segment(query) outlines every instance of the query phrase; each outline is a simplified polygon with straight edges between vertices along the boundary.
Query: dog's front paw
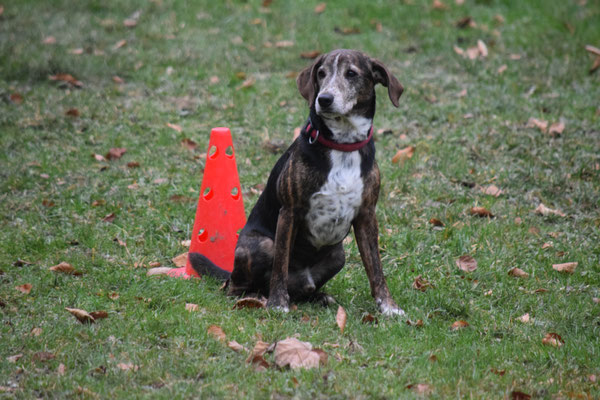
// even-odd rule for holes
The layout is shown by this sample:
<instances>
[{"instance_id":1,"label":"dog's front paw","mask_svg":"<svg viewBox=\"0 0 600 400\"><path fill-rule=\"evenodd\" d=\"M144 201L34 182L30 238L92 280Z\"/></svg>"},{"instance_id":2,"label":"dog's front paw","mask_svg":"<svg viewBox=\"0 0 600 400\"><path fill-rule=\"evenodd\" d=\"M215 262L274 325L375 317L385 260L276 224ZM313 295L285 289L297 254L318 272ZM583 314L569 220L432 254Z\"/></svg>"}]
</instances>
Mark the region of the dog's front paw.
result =
<instances>
[{"instance_id":1,"label":"dog's front paw","mask_svg":"<svg viewBox=\"0 0 600 400\"><path fill-rule=\"evenodd\" d=\"M381 299L377 299L376 302L381 313L386 316L399 316L403 317L407 314L391 299L385 300Z\"/></svg>"},{"instance_id":2,"label":"dog's front paw","mask_svg":"<svg viewBox=\"0 0 600 400\"><path fill-rule=\"evenodd\" d=\"M271 295L268 300L267 303L267 307L270 309L286 313L290 312L289 311L289 298L288 298L284 296L275 296Z\"/></svg>"}]
</instances>

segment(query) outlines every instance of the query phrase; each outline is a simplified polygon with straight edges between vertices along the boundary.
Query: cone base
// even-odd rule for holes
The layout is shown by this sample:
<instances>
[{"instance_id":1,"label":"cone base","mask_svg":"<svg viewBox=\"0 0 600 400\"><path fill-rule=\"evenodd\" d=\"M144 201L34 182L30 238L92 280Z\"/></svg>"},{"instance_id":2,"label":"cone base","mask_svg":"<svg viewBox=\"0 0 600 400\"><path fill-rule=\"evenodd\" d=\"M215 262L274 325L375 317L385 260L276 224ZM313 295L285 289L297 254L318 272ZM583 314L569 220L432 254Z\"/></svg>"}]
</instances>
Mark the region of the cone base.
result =
<instances>
[{"instance_id":1,"label":"cone base","mask_svg":"<svg viewBox=\"0 0 600 400\"><path fill-rule=\"evenodd\" d=\"M179 268L173 268L166 274L170 277L186 279L197 278L197 276L191 275L186 271L186 267L183 267Z\"/></svg>"}]
</instances>

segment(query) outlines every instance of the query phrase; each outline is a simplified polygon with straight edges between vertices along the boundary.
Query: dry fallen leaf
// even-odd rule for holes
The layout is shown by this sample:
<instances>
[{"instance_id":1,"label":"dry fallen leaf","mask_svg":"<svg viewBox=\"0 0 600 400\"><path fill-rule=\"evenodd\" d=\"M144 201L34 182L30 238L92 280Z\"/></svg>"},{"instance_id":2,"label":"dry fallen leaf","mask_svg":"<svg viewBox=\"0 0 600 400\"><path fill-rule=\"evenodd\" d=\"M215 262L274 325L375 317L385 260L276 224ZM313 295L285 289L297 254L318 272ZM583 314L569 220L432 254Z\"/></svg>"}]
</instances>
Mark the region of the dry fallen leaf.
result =
<instances>
[{"instance_id":1,"label":"dry fallen leaf","mask_svg":"<svg viewBox=\"0 0 600 400\"><path fill-rule=\"evenodd\" d=\"M498 69L497 72L499 75L504 73L507 69L508 68L506 64L501 65Z\"/></svg>"},{"instance_id":2,"label":"dry fallen leaf","mask_svg":"<svg viewBox=\"0 0 600 400\"><path fill-rule=\"evenodd\" d=\"M24 354L20 354L22 353L7 357L6 359L8 362L15 363L24 356L23 355Z\"/></svg>"},{"instance_id":3,"label":"dry fallen leaf","mask_svg":"<svg viewBox=\"0 0 600 400\"><path fill-rule=\"evenodd\" d=\"M594 72L598 69L600 68L600 49L594 46L589 45L585 45L585 50L587 51L595 57L594 60L593 64L589 71L590 74Z\"/></svg>"},{"instance_id":4,"label":"dry fallen leaf","mask_svg":"<svg viewBox=\"0 0 600 400\"><path fill-rule=\"evenodd\" d=\"M562 122L557 122L550 125L548 132L550 134L551 134L555 136L561 135L563 132L565 128L565 124Z\"/></svg>"},{"instance_id":5,"label":"dry fallen leaf","mask_svg":"<svg viewBox=\"0 0 600 400\"><path fill-rule=\"evenodd\" d=\"M295 338L287 338L287 339L277 342L275 349L275 362L278 367L283 368L287 366L293 369L302 368L310 369L311 368L318 368L323 356L321 352L313 350L311 344L307 342L302 342Z\"/></svg>"},{"instance_id":6,"label":"dry fallen leaf","mask_svg":"<svg viewBox=\"0 0 600 400\"><path fill-rule=\"evenodd\" d=\"M167 275L170 270L171 272L172 268L170 267L158 267L154 268L151 268L147 270L146 276L150 276Z\"/></svg>"},{"instance_id":7,"label":"dry fallen leaf","mask_svg":"<svg viewBox=\"0 0 600 400\"><path fill-rule=\"evenodd\" d=\"M552 266L553 269L559 272L569 273L573 273L577 266L578 266L578 262L566 262L568 263L554 264Z\"/></svg>"},{"instance_id":8,"label":"dry fallen leaf","mask_svg":"<svg viewBox=\"0 0 600 400\"><path fill-rule=\"evenodd\" d=\"M21 94L14 92L16 93L11 93L9 98L11 102L12 102L15 104L22 104L23 100L23 96Z\"/></svg>"},{"instance_id":9,"label":"dry fallen leaf","mask_svg":"<svg viewBox=\"0 0 600 400\"><path fill-rule=\"evenodd\" d=\"M503 194L504 194L504 191L496 186L492 184L485 187L481 187L481 190L484 194L496 197L498 197Z\"/></svg>"},{"instance_id":10,"label":"dry fallen leaf","mask_svg":"<svg viewBox=\"0 0 600 400\"><path fill-rule=\"evenodd\" d=\"M523 269L517 268L516 267L509 270L508 275L511 276L516 277L525 278L529 277L529 274L522 270Z\"/></svg>"},{"instance_id":11,"label":"dry fallen leaf","mask_svg":"<svg viewBox=\"0 0 600 400\"><path fill-rule=\"evenodd\" d=\"M199 310L199 306L197 304L191 303L186 303L185 306L185 310L189 311L190 312L195 312Z\"/></svg>"},{"instance_id":12,"label":"dry fallen leaf","mask_svg":"<svg viewBox=\"0 0 600 400\"><path fill-rule=\"evenodd\" d=\"M183 129L182 128L180 125L171 123L166 123L166 126L180 133L181 133Z\"/></svg>"},{"instance_id":13,"label":"dry fallen leaf","mask_svg":"<svg viewBox=\"0 0 600 400\"><path fill-rule=\"evenodd\" d=\"M226 339L226 335L222 328L216 325L210 325L207 330L208 334L221 341L223 341Z\"/></svg>"},{"instance_id":14,"label":"dry fallen leaf","mask_svg":"<svg viewBox=\"0 0 600 400\"><path fill-rule=\"evenodd\" d=\"M108 214L102 218L102 221L106 222L111 223L113 222L116 216L116 214L114 213L110 213Z\"/></svg>"},{"instance_id":15,"label":"dry fallen leaf","mask_svg":"<svg viewBox=\"0 0 600 400\"><path fill-rule=\"evenodd\" d=\"M442 10L446 10L448 7L440 0L433 0L432 7L433 9Z\"/></svg>"},{"instance_id":16,"label":"dry fallen leaf","mask_svg":"<svg viewBox=\"0 0 600 400\"><path fill-rule=\"evenodd\" d=\"M340 332L343 334L346 325L347 319L347 315L343 307L340 305L338 308L336 316L336 322L339 328L340 328Z\"/></svg>"},{"instance_id":17,"label":"dry fallen leaf","mask_svg":"<svg viewBox=\"0 0 600 400\"><path fill-rule=\"evenodd\" d=\"M511 394L511 400L529 400L531 399L531 395L525 393L520 391L512 391Z\"/></svg>"},{"instance_id":18,"label":"dry fallen leaf","mask_svg":"<svg viewBox=\"0 0 600 400\"><path fill-rule=\"evenodd\" d=\"M121 39L123 40L120 40L113 45L112 49L115 50L119 49L123 47L127 44L127 41L125 39Z\"/></svg>"},{"instance_id":19,"label":"dry fallen leaf","mask_svg":"<svg viewBox=\"0 0 600 400\"><path fill-rule=\"evenodd\" d=\"M468 272L472 272L476 270L477 268L477 262L472 256L468 255L461 255L456 261L456 265L463 271Z\"/></svg>"},{"instance_id":20,"label":"dry fallen leaf","mask_svg":"<svg viewBox=\"0 0 600 400\"><path fill-rule=\"evenodd\" d=\"M78 109L76 108L69 108L65 113L65 115L76 118L80 116L80 113Z\"/></svg>"},{"instance_id":21,"label":"dry fallen leaf","mask_svg":"<svg viewBox=\"0 0 600 400\"><path fill-rule=\"evenodd\" d=\"M402 163L408 159L412 158L414 154L415 148L416 150L415 146L409 146L402 149L398 150L396 154L394 155L392 159L392 163L397 163L401 162Z\"/></svg>"},{"instance_id":22,"label":"dry fallen leaf","mask_svg":"<svg viewBox=\"0 0 600 400\"><path fill-rule=\"evenodd\" d=\"M378 324L378 320L376 317L369 313L368 313L363 316L362 321L363 324L371 323L372 324Z\"/></svg>"},{"instance_id":23,"label":"dry fallen leaf","mask_svg":"<svg viewBox=\"0 0 600 400\"><path fill-rule=\"evenodd\" d=\"M494 218L494 215L487 209L483 207L471 207L469 211L471 215L476 216L483 218Z\"/></svg>"},{"instance_id":24,"label":"dry fallen leaf","mask_svg":"<svg viewBox=\"0 0 600 400\"><path fill-rule=\"evenodd\" d=\"M118 159L122 157L125 152L126 154L127 149L123 148L111 148L105 156L107 160L113 160Z\"/></svg>"},{"instance_id":25,"label":"dry fallen leaf","mask_svg":"<svg viewBox=\"0 0 600 400\"><path fill-rule=\"evenodd\" d=\"M282 41L278 41L275 43L275 47L280 48L282 48L293 47L295 43L293 41L289 40L280 40Z\"/></svg>"},{"instance_id":26,"label":"dry fallen leaf","mask_svg":"<svg viewBox=\"0 0 600 400\"><path fill-rule=\"evenodd\" d=\"M57 375L62 376L64 376L65 372L66 372L66 368L64 364L62 363L61 362L57 368Z\"/></svg>"},{"instance_id":27,"label":"dry fallen leaf","mask_svg":"<svg viewBox=\"0 0 600 400\"><path fill-rule=\"evenodd\" d=\"M323 13L325 11L326 7L326 3L322 2L322 3L317 4L314 9L314 12L317 14Z\"/></svg>"},{"instance_id":28,"label":"dry fallen leaf","mask_svg":"<svg viewBox=\"0 0 600 400\"><path fill-rule=\"evenodd\" d=\"M431 218L429 221L429 223L437 227L444 227L445 225L442 221L436 218Z\"/></svg>"},{"instance_id":29,"label":"dry fallen leaf","mask_svg":"<svg viewBox=\"0 0 600 400\"><path fill-rule=\"evenodd\" d=\"M469 326L468 322L467 322L463 320L457 320L459 321L455 321L451 326L451 330L458 330Z\"/></svg>"},{"instance_id":30,"label":"dry fallen leaf","mask_svg":"<svg viewBox=\"0 0 600 400\"><path fill-rule=\"evenodd\" d=\"M68 263L64 262L62 262L58 264L49 268L50 271L63 273L78 276L82 275L82 273L81 272L76 270L73 266Z\"/></svg>"},{"instance_id":31,"label":"dry fallen leaf","mask_svg":"<svg viewBox=\"0 0 600 400\"><path fill-rule=\"evenodd\" d=\"M258 308L262 309L266 308L266 299L261 299L254 297L248 297L237 300L233 307L233 309L251 308Z\"/></svg>"},{"instance_id":32,"label":"dry fallen leaf","mask_svg":"<svg viewBox=\"0 0 600 400\"><path fill-rule=\"evenodd\" d=\"M321 53L320 51L316 50L312 51L302 52L300 55L301 58L306 59L314 59L318 57Z\"/></svg>"},{"instance_id":33,"label":"dry fallen leaf","mask_svg":"<svg viewBox=\"0 0 600 400\"><path fill-rule=\"evenodd\" d=\"M540 120L536 118L531 117L528 121L526 127L529 128L537 128L544 133L546 132L548 126L548 122L544 120Z\"/></svg>"},{"instance_id":34,"label":"dry fallen leaf","mask_svg":"<svg viewBox=\"0 0 600 400\"><path fill-rule=\"evenodd\" d=\"M82 82L73 77L71 74L67 74L61 73L62 74L58 74L50 76L49 77L50 80L55 81L64 82L72 86L80 88L84 86L83 85Z\"/></svg>"},{"instance_id":35,"label":"dry fallen leaf","mask_svg":"<svg viewBox=\"0 0 600 400\"><path fill-rule=\"evenodd\" d=\"M416 290L423 291L423 292L430 288L434 287L430 282L421 277L421 275L418 275L413 282L412 287Z\"/></svg>"},{"instance_id":36,"label":"dry fallen leaf","mask_svg":"<svg viewBox=\"0 0 600 400\"><path fill-rule=\"evenodd\" d=\"M527 313L517 318L519 321L525 324L530 322L530 317L529 313Z\"/></svg>"},{"instance_id":37,"label":"dry fallen leaf","mask_svg":"<svg viewBox=\"0 0 600 400\"><path fill-rule=\"evenodd\" d=\"M484 58L488 56L488 50L486 45L482 40L478 40L477 43L477 47L479 51L480 55L480 56Z\"/></svg>"},{"instance_id":38,"label":"dry fallen leaf","mask_svg":"<svg viewBox=\"0 0 600 400\"><path fill-rule=\"evenodd\" d=\"M102 311L96 311L88 313L96 320L108 318L108 314L106 311Z\"/></svg>"},{"instance_id":39,"label":"dry fallen leaf","mask_svg":"<svg viewBox=\"0 0 600 400\"><path fill-rule=\"evenodd\" d=\"M176 267L185 267L187 264L188 256L188 252L185 252L173 258L172 259L173 264L174 263Z\"/></svg>"},{"instance_id":40,"label":"dry fallen leaf","mask_svg":"<svg viewBox=\"0 0 600 400\"><path fill-rule=\"evenodd\" d=\"M545 336L542 340L542 344L555 347L559 347L563 345L564 341L561 337L561 336L556 333L550 332L545 335Z\"/></svg>"},{"instance_id":41,"label":"dry fallen leaf","mask_svg":"<svg viewBox=\"0 0 600 400\"><path fill-rule=\"evenodd\" d=\"M128 371L130 370L136 372L139 368L140 367L131 363L118 363L116 367L123 371Z\"/></svg>"},{"instance_id":42,"label":"dry fallen leaf","mask_svg":"<svg viewBox=\"0 0 600 400\"><path fill-rule=\"evenodd\" d=\"M86 311L81 309L71 308L65 308L65 311L66 310L76 317L79 322L84 323L94 323L95 321L94 317L89 313Z\"/></svg>"},{"instance_id":43,"label":"dry fallen leaf","mask_svg":"<svg viewBox=\"0 0 600 400\"><path fill-rule=\"evenodd\" d=\"M406 388L411 390L418 394L419 395L429 395L433 390L430 384L420 383L418 384L410 384L406 386Z\"/></svg>"},{"instance_id":44,"label":"dry fallen leaf","mask_svg":"<svg viewBox=\"0 0 600 400\"><path fill-rule=\"evenodd\" d=\"M34 328L32 328L31 332L30 330L30 335L36 337L40 336L41 335L43 331L42 328L36 327Z\"/></svg>"},{"instance_id":45,"label":"dry fallen leaf","mask_svg":"<svg viewBox=\"0 0 600 400\"><path fill-rule=\"evenodd\" d=\"M32 289L32 285L28 283L21 285L15 287L15 289L22 293L27 294L29 294L30 293Z\"/></svg>"},{"instance_id":46,"label":"dry fallen leaf","mask_svg":"<svg viewBox=\"0 0 600 400\"><path fill-rule=\"evenodd\" d=\"M33 354L33 360L43 362L47 361L52 360L56 358L56 355L53 353L47 352L41 351L43 352L38 352Z\"/></svg>"},{"instance_id":47,"label":"dry fallen leaf","mask_svg":"<svg viewBox=\"0 0 600 400\"><path fill-rule=\"evenodd\" d=\"M247 358L247 362L251 362L253 358L258 356L261 357L269 350L270 344L259 340L255 345L248 359Z\"/></svg>"},{"instance_id":48,"label":"dry fallen leaf","mask_svg":"<svg viewBox=\"0 0 600 400\"><path fill-rule=\"evenodd\" d=\"M242 84L236 88L237 90L250 88L251 87L256 83L256 79L252 77L250 77L242 82Z\"/></svg>"},{"instance_id":49,"label":"dry fallen leaf","mask_svg":"<svg viewBox=\"0 0 600 400\"><path fill-rule=\"evenodd\" d=\"M227 346L231 349L236 352L243 352L247 351L247 349L236 341L229 341L227 344Z\"/></svg>"},{"instance_id":50,"label":"dry fallen leaf","mask_svg":"<svg viewBox=\"0 0 600 400\"><path fill-rule=\"evenodd\" d=\"M270 366L270 364L266 361L262 355L255 355L257 356L253 356L247 361L252 364L253 367L256 372L262 372L267 370Z\"/></svg>"},{"instance_id":51,"label":"dry fallen leaf","mask_svg":"<svg viewBox=\"0 0 600 400\"><path fill-rule=\"evenodd\" d=\"M552 209L547 207L542 203L540 203L536 209L533 211L537 214L545 216L552 215L556 215L562 217L566 217L566 214L559 210Z\"/></svg>"},{"instance_id":52,"label":"dry fallen leaf","mask_svg":"<svg viewBox=\"0 0 600 400\"><path fill-rule=\"evenodd\" d=\"M193 150L197 147L197 143L191 139L187 138L185 138L181 140L182 145L191 150Z\"/></svg>"}]
</instances>

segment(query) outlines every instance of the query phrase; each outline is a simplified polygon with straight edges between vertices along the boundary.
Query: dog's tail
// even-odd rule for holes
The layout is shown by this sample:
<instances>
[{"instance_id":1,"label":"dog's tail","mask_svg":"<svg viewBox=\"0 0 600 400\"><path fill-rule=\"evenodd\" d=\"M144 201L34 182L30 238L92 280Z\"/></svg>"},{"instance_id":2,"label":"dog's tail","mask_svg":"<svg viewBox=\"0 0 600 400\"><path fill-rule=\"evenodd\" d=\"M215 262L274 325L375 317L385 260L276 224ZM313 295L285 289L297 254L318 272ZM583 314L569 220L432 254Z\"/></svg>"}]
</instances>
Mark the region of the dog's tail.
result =
<instances>
[{"instance_id":1,"label":"dog's tail","mask_svg":"<svg viewBox=\"0 0 600 400\"><path fill-rule=\"evenodd\" d=\"M205 256L199 253L195 253L191 252L189 255L189 260L192 267L200 276L205 275L211 276L218 279L223 281L227 280L231 276L230 272L223 269L218 266Z\"/></svg>"}]
</instances>

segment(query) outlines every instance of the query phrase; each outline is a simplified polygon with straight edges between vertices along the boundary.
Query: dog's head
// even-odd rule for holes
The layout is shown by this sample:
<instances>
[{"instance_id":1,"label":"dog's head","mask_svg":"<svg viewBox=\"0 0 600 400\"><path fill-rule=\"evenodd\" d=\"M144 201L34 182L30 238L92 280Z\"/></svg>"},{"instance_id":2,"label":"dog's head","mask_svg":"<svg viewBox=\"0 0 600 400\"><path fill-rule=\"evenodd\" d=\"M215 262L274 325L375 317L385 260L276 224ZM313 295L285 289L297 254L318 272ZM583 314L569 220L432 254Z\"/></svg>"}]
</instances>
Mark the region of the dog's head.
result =
<instances>
[{"instance_id":1,"label":"dog's head","mask_svg":"<svg viewBox=\"0 0 600 400\"><path fill-rule=\"evenodd\" d=\"M388 95L394 106L398 108L398 101L403 91L403 87L396 78L392 75L384 64L358 51L341 49L317 57L313 64L302 71L297 78L297 85L301 94L308 102L310 107L314 106L317 114L326 118L331 118L339 116L366 115L372 108L374 112L374 86L379 83L388 88Z\"/></svg>"}]
</instances>

